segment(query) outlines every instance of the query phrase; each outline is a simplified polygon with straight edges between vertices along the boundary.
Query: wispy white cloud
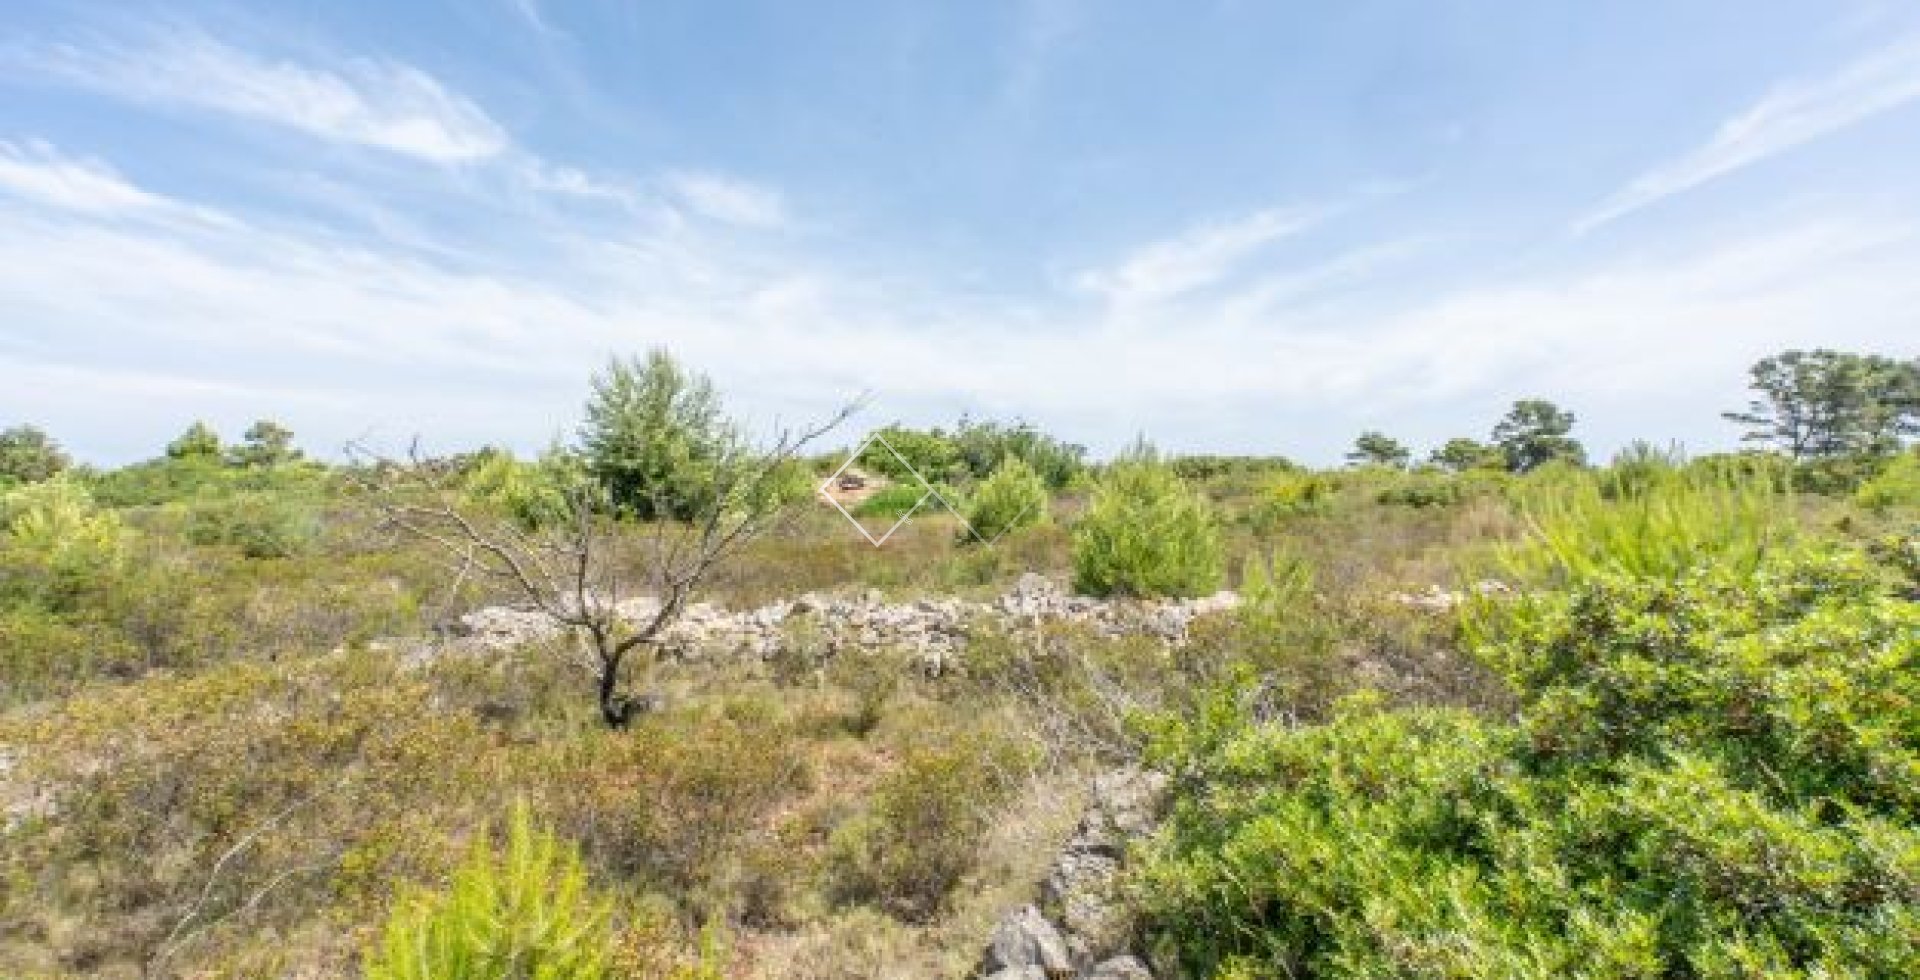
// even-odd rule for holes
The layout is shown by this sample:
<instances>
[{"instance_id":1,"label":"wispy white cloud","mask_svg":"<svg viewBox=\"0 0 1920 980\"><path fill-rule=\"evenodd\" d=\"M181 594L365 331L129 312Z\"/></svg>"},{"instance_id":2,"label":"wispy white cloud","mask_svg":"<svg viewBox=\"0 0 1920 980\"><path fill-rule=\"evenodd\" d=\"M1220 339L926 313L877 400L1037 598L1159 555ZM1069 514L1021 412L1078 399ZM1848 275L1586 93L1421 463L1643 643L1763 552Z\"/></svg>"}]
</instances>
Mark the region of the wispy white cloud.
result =
<instances>
[{"instance_id":1,"label":"wispy white cloud","mask_svg":"<svg viewBox=\"0 0 1920 980\"><path fill-rule=\"evenodd\" d=\"M556 37L567 37L566 33L555 26L546 15L540 0L506 0L507 4L514 10L517 15L540 34Z\"/></svg>"},{"instance_id":2,"label":"wispy white cloud","mask_svg":"<svg viewBox=\"0 0 1920 980\"><path fill-rule=\"evenodd\" d=\"M678 171L668 175L664 182L669 191L678 201L699 214L726 223L755 228L777 228L788 224L789 216L783 196L776 190L723 174L699 171Z\"/></svg>"},{"instance_id":3,"label":"wispy white cloud","mask_svg":"<svg viewBox=\"0 0 1920 980\"><path fill-rule=\"evenodd\" d=\"M480 107L416 67L382 59L352 58L324 66L266 57L236 48L204 33L186 30L156 30L138 42L65 43L16 46L7 59L22 69L130 101L201 109L278 125L330 141L369 146L436 163L457 164L492 158L509 148L508 135Z\"/></svg>"},{"instance_id":4,"label":"wispy white cloud","mask_svg":"<svg viewBox=\"0 0 1920 980\"><path fill-rule=\"evenodd\" d=\"M1085 271L1075 280L1081 288L1102 296L1114 307L1136 307L1169 299L1220 281L1247 258L1266 245L1309 228L1324 216L1324 210L1273 208L1230 219L1205 223L1178 235L1143 246L1113 266Z\"/></svg>"},{"instance_id":5,"label":"wispy white cloud","mask_svg":"<svg viewBox=\"0 0 1920 980\"><path fill-rule=\"evenodd\" d=\"M482 264L260 220L185 233L177 227L64 206L62 195L25 196L0 225L0 304L24 326L0 336L0 391L38 390L63 377L56 428L72 426L82 452L104 439L150 451L207 404L228 416L281 414L322 450L377 427L399 438L422 431L444 446L503 441L537 447L576 412L583 379L608 353L664 344L717 377L751 415L803 417L852 392L873 388L889 407L987 408L1059 423L1071 438L1111 446L1147 426L1180 424L1188 444L1234 445L1225 434L1260 420L1252 447L1331 457L1352 434L1390 410L1400 436L1425 443L1451 434L1468 407L1538 393L1567 402L1602 449L1618 434L1701 438L1719 431L1716 409L1738 403L1745 366L1761 353L1815 342L1874 349L1903 336L1905 311L1920 307L1920 234L1884 216L1855 221L1802 219L1694 248L1354 304L1320 302L1323 287L1398 278L1408 257L1389 243L1292 273L1270 270L1257 304L1244 291L1180 292L1181 302L1139 307L1129 322L1060 296L981 295L928 282L889 282L757 236L707 236L668 228L600 238L542 226ZM1190 237L1193 251L1226 261L1287 224L1271 219ZM1208 281L1200 272L1160 272L1163 282Z\"/></svg>"},{"instance_id":6,"label":"wispy white cloud","mask_svg":"<svg viewBox=\"0 0 1920 980\"><path fill-rule=\"evenodd\" d=\"M1920 99L1920 35L1886 46L1826 77L1792 81L1776 88L1752 106L1722 124L1707 143L1640 176L1573 223L1574 232L1582 234L1679 193Z\"/></svg>"},{"instance_id":7,"label":"wispy white cloud","mask_svg":"<svg viewBox=\"0 0 1920 980\"><path fill-rule=\"evenodd\" d=\"M588 173L575 167L553 163L528 155L517 164L517 172L525 183L536 191L568 197L612 203L632 211L640 211L647 202L645 195L636 187L626 182Z\"/></svg>"},{"instance_id":8,"label":"wispy white cloud","mask_svg":"<svg viewBox=\"0 0 1920 980\"><path fill-rule=\"evenodd\" d=\"M34 140L21 143L0 141L0 190L58 208L95 214L123 213L160 207L167 203L166 199L129 184L111 167L97 160L65 157L46 142Z\"/></svg>"},{"instance_id":9,"label":"wispy white cloud","mask_svg":"<svg viewBox=\"0 0 1920 980\"><path fill-rule=\"evenodd\" d=\"M141 216L153 218L180 219L211 225L230 225L233 220L215 211L142 189L127 180L114 168L101 160L67 155L45 141L31 139L19 142L0 140L0 194L46 207L95 216Z\"/></svg>"}]
</instances>

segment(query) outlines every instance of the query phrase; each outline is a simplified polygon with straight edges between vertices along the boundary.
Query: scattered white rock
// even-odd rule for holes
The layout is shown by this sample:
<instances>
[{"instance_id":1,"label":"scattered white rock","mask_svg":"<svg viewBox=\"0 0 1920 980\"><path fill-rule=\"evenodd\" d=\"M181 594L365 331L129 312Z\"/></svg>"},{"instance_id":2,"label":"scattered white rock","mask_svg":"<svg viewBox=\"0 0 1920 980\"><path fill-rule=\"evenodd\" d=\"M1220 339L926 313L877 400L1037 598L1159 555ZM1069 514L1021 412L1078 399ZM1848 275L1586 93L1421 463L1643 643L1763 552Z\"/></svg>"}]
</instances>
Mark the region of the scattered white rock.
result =
<instances>
[{"instance_id":1,"label":"scattered white rock","mask_svg":"<svg viewBox=\"0 0 1920 980\"><path fill-rule=\"evenodd\" d=\"M1401 592L1389 594L1387 598L1391 601L1408 607L1436 614L1450 613L1470 597L1465 593L1445 589L1438 585L1429 585L1424 591L1411 593ZM1476 596L1486 598L1502 598L1512 595L1513 589L1503 582L1488 579L1476 582L1471 591Z\"/></svg>"},{"instance_id":2,"label":"scattered white rock","mask_svg":"<svg viewBox=\"0 0 1920 980\"><path fill-rule=\"evenodd\" d=\"M707 602L690 604L661 638L660 653L668 659L695 660L716 656L770 657L782 649L789 620L808 615L819 623L828 654L850 648L900 647L909 650L930 673L938 673L964 648L970 624L991 618L1026 627L1043 622L1071 622L1089 625L1105 636L1142 633L1175 645L1184 643L1194 620L1236 608L1240 598L1231 591L1195 599L1149 600L1104 600L1068 594L1060 584L1040 574L1026 573L1006 595L984 604L950 597L932 597L890 604L877 589L855 596L811 593L738 612ZM496 653L557 637L563 631L544 613L532 608L495 606L471 611L444 627L442 649L456 653ZM644 623L659 613L659 599L643 596L613 602L614 612L629 623ZM429 659L401 640L382 641L409 653L409 663Z\"/></svg>"},{"instance_id":3,"label":"scattered white rock","mask_svg":"<svg viewBox=\"0 0 1920 980\"><path fill-rule=\"evenodd\" d=\"M1009 971L1038 969L1042 977L1071 975L1074 971L1065 943L1058 931L1034 905L1027 905L1005 917L993 931L979 971L990 976L1004 975Z\"/></svg>"},{"instance_id":4,"label":"scattered white rock","mask_svg":"<svg viewBox=\"0 0 1920 980\"><path fill-rule=\"evenodd\" d=\"M1004 971L1037 964L1045 967L1048 976L1106 980L1153 980L1150 968L1127 948L1133 940L1135 923L1119 885L1128 842L1150 832L1159 821L1167 798L1168 780L1163 773L1126 768L1095 777L1091 801L1075 831L1057 857L1042 887L1043 912L1032 904L1009 913L995 929L978 973L984 976L1019 976ZM1053 936L1064 945L1067 963L1063 967L1048 965L1037 957L1009 955L1026 949L1024 937Z\"/></svg>"}]
</instances>

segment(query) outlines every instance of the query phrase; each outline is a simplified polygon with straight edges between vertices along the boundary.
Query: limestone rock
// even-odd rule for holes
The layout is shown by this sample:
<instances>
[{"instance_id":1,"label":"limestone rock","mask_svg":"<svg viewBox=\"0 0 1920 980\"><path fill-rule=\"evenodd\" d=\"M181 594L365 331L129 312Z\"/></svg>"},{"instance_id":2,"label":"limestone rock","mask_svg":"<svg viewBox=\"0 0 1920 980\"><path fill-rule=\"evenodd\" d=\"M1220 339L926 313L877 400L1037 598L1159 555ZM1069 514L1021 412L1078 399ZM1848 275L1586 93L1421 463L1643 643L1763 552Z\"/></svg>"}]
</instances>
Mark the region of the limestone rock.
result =
<instances>
[{"instance_id":1,"label":"limestone rock","mask_svg":"<svg viewBox=\"0 0 1920 980\"><path fill-rule=\"evenodd\" d=\"M1087 980L1153 980L1153 974L1143 961L1133 955L1126 955L1104 960L1082 976Z\"/></svg>"},{"instance_id":2,"label":"limestone rock","mask_svg":"<svg viewBox=\"0 0 1920 980\"><path fill-rule=\"evenodd\" d=\"M1064 941L1055 927L1032 905L1027 905L1007 915L994 930L982 963L981 973L991 976L1010 970L1039 969L1042 976L1069 975L1073 974L1073 964Z\"/></svg>"}]
</instances>

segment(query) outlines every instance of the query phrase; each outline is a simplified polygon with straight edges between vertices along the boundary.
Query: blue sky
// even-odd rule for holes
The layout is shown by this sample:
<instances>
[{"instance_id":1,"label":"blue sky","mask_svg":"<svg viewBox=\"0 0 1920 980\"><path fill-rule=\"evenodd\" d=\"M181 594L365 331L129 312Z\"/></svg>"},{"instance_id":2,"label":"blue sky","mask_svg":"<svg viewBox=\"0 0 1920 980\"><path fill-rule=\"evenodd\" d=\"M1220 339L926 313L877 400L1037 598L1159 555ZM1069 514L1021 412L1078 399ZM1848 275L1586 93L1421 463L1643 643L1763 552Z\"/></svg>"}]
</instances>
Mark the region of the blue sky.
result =
<instances>
[{"instance_id":1,"label":"blue sky","mask_svg":"<svg viewBox=\"0 0 1920 980\"><path fill-rule=\"evenodd\" d=\"M872 394L864 425L1021 415L1106 453L1142 431L1172 450L1276 453L1330 463L1362 428L1381 428L1425 450L1453 435L1483 435L1512 399L1545 395L1576 411L1579 434L1602 453L1636 436L1720 449L1736 437L1717 412L1743 403L1746 366L1794 345L1920 354L1920 9L1900 1L1746 2L952 3L690 3L536 0L215 4L10 0L0 12L0 422L34 421L95 462L142 459L197 417L235 433L254 417L279 417L323 454L351 439L535 448L572 429L589 375L611 355L663 345L717 378L738 410L763 426L822 415L854 393Z\"/></svg>"}]
</instances>

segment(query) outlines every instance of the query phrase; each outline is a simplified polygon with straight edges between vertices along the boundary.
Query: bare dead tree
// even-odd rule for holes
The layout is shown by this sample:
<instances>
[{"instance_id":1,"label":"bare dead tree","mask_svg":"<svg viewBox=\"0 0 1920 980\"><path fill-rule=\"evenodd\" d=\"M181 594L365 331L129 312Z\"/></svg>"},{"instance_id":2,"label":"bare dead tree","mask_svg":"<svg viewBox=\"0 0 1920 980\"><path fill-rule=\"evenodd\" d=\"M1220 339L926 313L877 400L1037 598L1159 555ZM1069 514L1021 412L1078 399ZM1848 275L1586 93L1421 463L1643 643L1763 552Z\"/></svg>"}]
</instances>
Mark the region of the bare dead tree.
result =
<instances>
[{"instance_id":1,"label":"bare dead tree","mask_svg":"<svg viewBox=\"0 0 1920 980\"><path fill-rule=\"evenodd\" d=\"M639 652L648 662L710 572L792 512L795 501L784 498L779 482L805 449L842 424L859 406L849 403L824 422L802 430L784 429L763 449L733 442L697 482L692 510L684 519L625 520L613 511L605 491L585 478L566 488L566 518L547 527L530 528L463 502L452 469L422 457L416 443L404 462L381 457L358 445L349 447L364 494L382 526L432 544L454 576L455 585L480 578L502 583L573 638L572 655L593 680L601 719L610 728L623 728L650 703L621 691L623 671ZM658 601L632 622L616 607L622 597L652 596ZM616 542L637 539L641 544L637 573L615 558Z\"/></svg>"}]
</instances>

